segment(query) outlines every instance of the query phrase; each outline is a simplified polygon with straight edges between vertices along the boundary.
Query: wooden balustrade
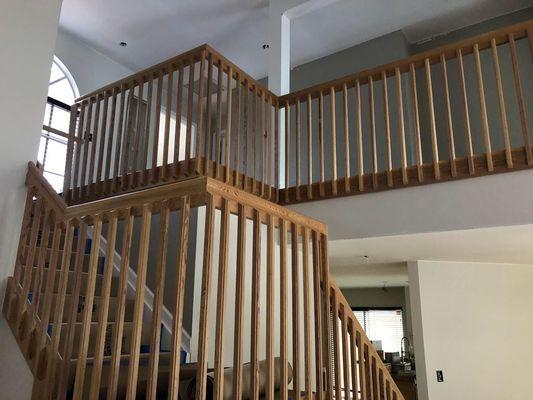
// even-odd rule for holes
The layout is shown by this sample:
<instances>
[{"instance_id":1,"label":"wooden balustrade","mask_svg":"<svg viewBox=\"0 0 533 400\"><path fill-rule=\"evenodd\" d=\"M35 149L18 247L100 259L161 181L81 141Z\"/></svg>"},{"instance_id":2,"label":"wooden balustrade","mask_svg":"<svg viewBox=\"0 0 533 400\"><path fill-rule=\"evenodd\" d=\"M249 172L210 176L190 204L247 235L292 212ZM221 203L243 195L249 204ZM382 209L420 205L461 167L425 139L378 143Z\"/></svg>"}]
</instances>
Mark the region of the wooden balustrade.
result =
<instances>
[{"instance_id":1,"label":"wooden balustrade","mask_svg":"<svg viewBox=\"0 0 533 400\"><path fill-rule=\"evenodd\" d=\"M529 110L525 93L531 92L532 60L531 46L533 31L533 21L528 21L415 55L411 57L279 97L279 111L285 115L286 163L285 187L280 194L281 201L288 203L401 187L532 167ZM305 110L307 118L302 119L300 110Z\"/></svg>"},{"instance_id":2,"label":"wooden balustrade","mask_svg":"<svg viewBox=\"0 0 533 400\"><path fill-rule=\"evenodd\" d=\"M347 398L402 399L400 393L329 275L327 251L327 229L323 224L212 178L200 177L77 205L68 206L52 189L34 165L30 163L27 179L28 193L14 276L9 280L4 313L35 376L39 398L121 398L195 396L199 399L213 398L296 398L317 399L340 398L341 390ZM185 365L181 356L184 326L190 326L191 342ZM364 390L382 390L383 396L369 397ZM171 313L170 321L164 321L169 309ZM145 299L151 293L148 308Z\"/></svg>"},{"instance_id":3,"label":"wooden balustrade","mask_svg":"<svg viewBox=\"0 0 533 400\"><path fill-rule=\"evenodd\" d=\"M204 45L116 82L79 98L73 106L65 178L64 197L70 205L202 174L273 200L279 184L273 180L279 175L279 155L276 148L278 129L273 127L277 112L275 96L252 78L210 47Z\"/></svg>"}]
</instances>

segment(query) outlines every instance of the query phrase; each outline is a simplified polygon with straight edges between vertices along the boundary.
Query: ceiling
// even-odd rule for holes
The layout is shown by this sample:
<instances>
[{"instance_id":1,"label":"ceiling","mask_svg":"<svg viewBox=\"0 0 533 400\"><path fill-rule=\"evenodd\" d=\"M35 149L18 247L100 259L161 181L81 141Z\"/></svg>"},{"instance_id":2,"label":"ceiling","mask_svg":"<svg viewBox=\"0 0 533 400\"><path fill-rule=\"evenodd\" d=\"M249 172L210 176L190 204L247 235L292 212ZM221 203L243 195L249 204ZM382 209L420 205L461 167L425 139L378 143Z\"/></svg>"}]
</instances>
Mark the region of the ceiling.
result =
<instances>
[{"instance_id":1,"label":"ceiling","mask_svg":"<svg viewBox=\"0 0 533 400\"><path fill-rule=\"evenodd\" d=\"M267 75L268 53L261 46L268 41L268 0L64 0L60 20L61 28L74 35L103 54L133 70L137 70L152 65L203 43L209 43L253 76L259 79ZM409 41L414 42L530 6L530 0L338 0L324 0L327 6L293 19L291 31L291 66L295 66L402 28ZM121 41L128 42L128 47L119 47Z\"/></svg>"},{"instance_id":2,"label":"ceiling","mask_svg":"<svg viewBox=\"0 0 533 400\"><path fill-rule=\"evenodd\" d=\"M526 225L430 233L329 241L330 268L340 287L362 287L403 286L408 283L406 261L425 260L454 261L499 263L533 264L533 224Z\"/></svg>"}]
</instances>

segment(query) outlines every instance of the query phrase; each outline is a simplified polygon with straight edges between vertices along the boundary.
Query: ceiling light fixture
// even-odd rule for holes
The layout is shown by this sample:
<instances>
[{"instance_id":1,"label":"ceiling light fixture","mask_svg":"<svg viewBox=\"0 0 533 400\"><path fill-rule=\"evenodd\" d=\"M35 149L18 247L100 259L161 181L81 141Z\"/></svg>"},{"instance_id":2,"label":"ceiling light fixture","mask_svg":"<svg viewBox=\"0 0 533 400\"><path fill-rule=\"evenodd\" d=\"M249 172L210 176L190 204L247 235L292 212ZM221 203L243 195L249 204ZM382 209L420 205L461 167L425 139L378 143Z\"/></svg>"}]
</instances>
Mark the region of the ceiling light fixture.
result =
<instances>
[{"instance_id":1,"label":"ceiling light fixture","mask_svg":"<svg viewBox=\"0 0 533 400\"><path fill-rule=\"evenodd\" d=\"M122 47L126 47L128 44L125 42L123 41L118 44Z\"/></svg>"},{"instance_id":2,"label":"ceiling light fixture","mask_svg":"<svg viewBox=\"0 0 533 400\"><path fill-rule=\"evenodd\" d=\"M263 44L262 46L263 50L265 50L269 49L269 44Z\"/></svg>"}]
</instances>

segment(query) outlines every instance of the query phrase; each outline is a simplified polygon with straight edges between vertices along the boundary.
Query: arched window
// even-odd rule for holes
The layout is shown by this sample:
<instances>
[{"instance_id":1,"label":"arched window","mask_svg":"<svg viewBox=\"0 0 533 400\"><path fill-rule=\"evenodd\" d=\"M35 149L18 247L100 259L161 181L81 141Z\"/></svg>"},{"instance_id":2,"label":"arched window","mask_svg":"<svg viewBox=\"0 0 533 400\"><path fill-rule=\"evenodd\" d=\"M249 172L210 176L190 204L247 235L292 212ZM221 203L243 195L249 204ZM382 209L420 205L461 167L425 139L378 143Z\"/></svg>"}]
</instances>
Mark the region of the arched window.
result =
<instances>
[{"instance_id":1,"label":"arched window","mask_svg":"<svg viewBox=\"0 0 533 400\"><path fill-rule=\"evenodd\" d=\"M38 155L38 161L42 165L44 175L57 192L61 192L63 188L64 173L66 158L68 136L70 116L70 107L79 95L77 87L70 73L61 61L54 55L50 76L48 94Z\"/></svg>"}]
</instances>

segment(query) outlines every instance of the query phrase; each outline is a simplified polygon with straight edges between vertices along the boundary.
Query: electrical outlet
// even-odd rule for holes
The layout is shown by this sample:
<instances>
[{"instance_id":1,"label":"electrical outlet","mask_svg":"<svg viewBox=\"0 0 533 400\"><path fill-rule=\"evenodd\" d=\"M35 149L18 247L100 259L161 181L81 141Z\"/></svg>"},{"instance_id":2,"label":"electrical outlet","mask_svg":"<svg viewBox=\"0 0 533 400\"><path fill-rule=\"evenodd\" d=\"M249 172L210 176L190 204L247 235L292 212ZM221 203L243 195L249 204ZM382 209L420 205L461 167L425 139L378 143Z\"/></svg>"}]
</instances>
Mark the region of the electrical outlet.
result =
<instances>
[{"instance_id":1,"label":"electrical outlet","mask_svg":"<svg viewBox=\"0 0 533 400\"><path fill-rule=\"evenodd\" d=\"M436 373L437 378L437 382L443 382L444 380L443 375L443 371L441 370L437 370Z\"/></svg>"}]
</instances>

